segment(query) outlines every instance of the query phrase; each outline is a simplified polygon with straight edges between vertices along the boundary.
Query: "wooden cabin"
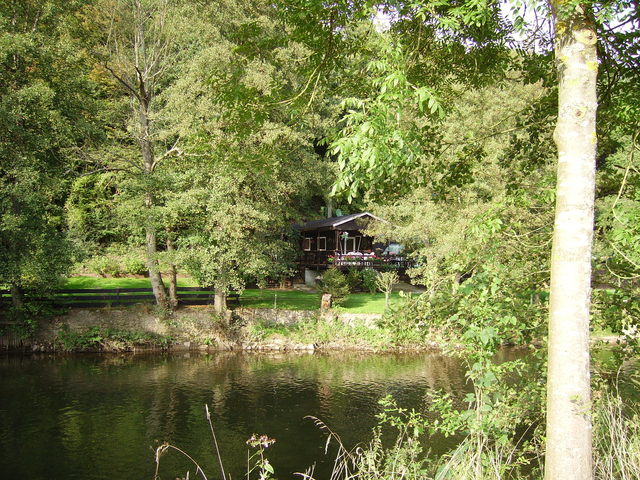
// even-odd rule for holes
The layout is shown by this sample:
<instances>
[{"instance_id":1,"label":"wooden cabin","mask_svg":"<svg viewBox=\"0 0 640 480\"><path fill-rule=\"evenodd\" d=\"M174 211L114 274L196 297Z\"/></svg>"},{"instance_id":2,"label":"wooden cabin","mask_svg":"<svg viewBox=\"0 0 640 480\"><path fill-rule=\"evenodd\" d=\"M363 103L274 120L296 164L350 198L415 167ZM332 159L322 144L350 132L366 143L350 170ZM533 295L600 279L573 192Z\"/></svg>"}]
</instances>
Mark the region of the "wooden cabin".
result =
<instances>
[{"instance_id":1,"label":"wooden cabin","mask_svg":"<svg viewBox=\"0 0 640 480\"><path fill-rule=\"evenodd\" d=\"M381 270L390 269L405 269L410 266L405 258L400 254L401 247L395 243L387 244L376 242L374 238L362 232L371 221L386 221L368 212L363 212L307 222L296 226L301 236L301 251L300 267L305 273L305 282L312 283L319 272L333 265L339 269L358 268L372 268Z\"/></svg>"}]
</instances>

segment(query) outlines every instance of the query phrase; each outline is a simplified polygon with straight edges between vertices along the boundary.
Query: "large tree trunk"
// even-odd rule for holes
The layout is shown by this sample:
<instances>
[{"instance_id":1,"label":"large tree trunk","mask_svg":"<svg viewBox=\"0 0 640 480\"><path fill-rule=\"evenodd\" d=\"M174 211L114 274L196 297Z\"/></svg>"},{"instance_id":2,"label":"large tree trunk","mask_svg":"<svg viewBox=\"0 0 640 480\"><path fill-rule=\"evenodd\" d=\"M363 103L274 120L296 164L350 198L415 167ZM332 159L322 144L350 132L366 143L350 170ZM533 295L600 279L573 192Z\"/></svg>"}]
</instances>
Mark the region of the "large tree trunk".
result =
<instances>
[{"instance_id":1,"label":"large tree trunk","mask_svg":"<svg viewBox=\"0 0 640 480\"><path fill-rule=\"evenodd\" d=\"M216 313L221 315L224 314L227 308L226 301L226 292L224 289L220 289L216 288L215 290L214 303L214 310Z\"/></svg>"},{"instance_id":2,"label":"large tree trunk","mask_svg":"<svg viewBox=\"0 0 640 480\"><path fill-rule=\"evenodd\" d=\"M588 13L580 5L570 12L559 14L559 1L554 3L556 39L556 59L559 76L559 105L558 122L554 136L558 151L557 195L551 266L551 282L547 400L547 436L545 474L546 480L584 480L592 478L592 439L590 403L589 312L590 307L591 255L593 231L596 145L596 81L597 73L596 32Z\"/></svg>"}]
</instances>

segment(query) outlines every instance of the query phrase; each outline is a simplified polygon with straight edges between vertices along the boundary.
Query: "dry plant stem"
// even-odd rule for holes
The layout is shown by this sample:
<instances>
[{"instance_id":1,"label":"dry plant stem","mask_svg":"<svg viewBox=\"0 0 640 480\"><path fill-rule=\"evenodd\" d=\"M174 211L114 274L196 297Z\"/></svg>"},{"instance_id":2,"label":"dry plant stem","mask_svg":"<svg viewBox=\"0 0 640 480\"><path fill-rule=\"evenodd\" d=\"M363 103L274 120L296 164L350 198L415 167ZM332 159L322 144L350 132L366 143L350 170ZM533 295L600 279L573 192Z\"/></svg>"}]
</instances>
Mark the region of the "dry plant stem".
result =
<instances>
[{"instance_id":1,"label":"dry plant stem","mask_svg":"<svg viewBox=\"0 0 640 480\"><path fill-rule=\"evenodd\" d=\"M222 480L226 480L225 470L224 469L222 459L220 453L219 448L214 429L212 424L208 406L205 403L206 417L209 424L214 444L221 471Z\"/></svg>"},{"instance_id":2,"label":"dry plant stem","mask_svg":"<svg viewBox=\"0 0 640 480\"><path fill-rule=\"evenodd\" d=\"M204 472L198 463L189 455L184 451L179 448L169 444L165 443L156 449L155 461L156 463L156 468L154 476L154 480L159 480L160 457L169 449L173 449L177 451L183 455L193 463L196 468L196 476L199 472L204 480L208 480ZM187 477L188 479L188 472Z\"/></svg>"},{"instance_id":3,"label":"dry plant stem","mask_svg":"<svg viewBox=\"0 0 640 480\"><path fill-rule=\"evenodd\" d=\"M348 480L357 476L350 473L349 464L356 466L356 459L352 453L345 448L339 436L334 432L322 421L316 417L312 416L306 416L305 418L311 419L320 429L328 433L327 440L325 446L325 454L327 454L329 445L330 445L332 439L335 441L338 447L338 452L334 461L334 466L332 470L330 480ZM303 478L313 478L304 473Z\"/></svg>"}]
</instances>

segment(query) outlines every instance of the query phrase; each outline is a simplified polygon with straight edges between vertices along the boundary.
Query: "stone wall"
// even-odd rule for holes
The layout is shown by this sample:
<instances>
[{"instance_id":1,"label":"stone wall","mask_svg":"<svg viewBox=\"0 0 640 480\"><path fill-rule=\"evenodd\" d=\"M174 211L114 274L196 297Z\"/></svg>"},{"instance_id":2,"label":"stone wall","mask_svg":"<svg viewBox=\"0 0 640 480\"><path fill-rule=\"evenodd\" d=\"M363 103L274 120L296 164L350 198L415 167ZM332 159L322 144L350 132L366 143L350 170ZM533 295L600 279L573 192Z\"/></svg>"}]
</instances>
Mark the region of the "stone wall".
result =
<instances>
[{"instance_id":1,"label":"stone wall","mask_svg":"<svg viewBox=\"0 0 640 480\"><path fill-rule=\"evenodd\" d=\"M139 305L134 307L118 309L72 310L65 315L42 320L35 339L15 344L17 350L52 350L57 336L61 330L80 333L94 327L108 329L170 336L173 340L172 348L208 348L225 349L244 348L242 329L254 323L269 323L290 326L302 321L318 317L328 320L338 320L352 326L359 324L376 329L376 321L382 316L378 314L361 314L338 312L331 310L321 313L317 311L302 311L271 309L254 309L240 308L233 311L234 323L240 328L228 328L229 317L224 322L214 315L210 307L187 307L176 311L172 317L162 318L154 314L153 309L146 305ZM310 349L309 345L292 346L291 349ZM256 345L251 348L268 349L270 345ZM1 338L0 340L0 349L4 348ZM284 349L281 344L276 349Z\"/></svg>"}]
</instances>

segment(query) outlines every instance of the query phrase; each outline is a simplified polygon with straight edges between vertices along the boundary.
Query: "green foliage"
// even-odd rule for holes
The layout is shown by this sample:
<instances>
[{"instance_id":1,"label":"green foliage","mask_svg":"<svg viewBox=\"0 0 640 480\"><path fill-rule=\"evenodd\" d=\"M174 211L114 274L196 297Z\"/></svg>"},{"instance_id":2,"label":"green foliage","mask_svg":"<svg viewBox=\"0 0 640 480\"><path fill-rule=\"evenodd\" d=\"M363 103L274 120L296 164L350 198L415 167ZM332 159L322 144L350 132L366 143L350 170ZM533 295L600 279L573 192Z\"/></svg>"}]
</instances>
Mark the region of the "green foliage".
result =
<instances>
[{"instance_id":1,"label":"green foliage","mask_svg":"<svg viewBox=\"0 0 640 480\"><path fill-rule=\"evenodd\" d=\"M377 290L376 281L377 275L377 271L372 268L366 268L362 269L354 268L347 269L346 278L351 292L359 292L363 291L371 293L375 293Z\"/></svg>"},{"instance_id":2,"label":"green foliage","mask_svg":"<svg viewBox=\"0 0 640 480\"><path fill-rule=\"evenodd\" d=\"M368 292L374 294L377 290L377 282L376 284L377 277L377 273L375 269L369 268L365 268L360 271L362 284L362 289Z\"/></svg>"},{"instance_id":3,"label":"green foliage","mask_svg":"<svg viewBox=\"0 0 640 480\"><path fill-rule=\"evenodd\" d=\"M343 304L347 299L350 293L350 287L346 276L339 270L335 268L329 268L323 273L319 288L320 295L327 293L332 295L332 301L334 305L338 306Z\"/></svg>"},{"instance_id":4,"label":"green foliage","mask_svg":"<svg viewBox=\"0 0 640 480\"><path fill-rule=\"evenodd\" d=\"M373 438L367 447L358 451L354 456L354 477L364 479L393 479L398 472L402 472L403 479L414 480L429 478L429 462L428 457L424 451L422 439L427 421L425 417L413 410L408 411L397 406L393 399L388 396L379 401L383 411L377 415L379 424L373 431ZM386 446L382 434L393 435L394 441L390 446ZM392 433L385 432L385 427L392 429Z\"/></svg>"},{"instance_id":5,"label":"green foliage","mask_svg":"<svg viewBox=\"0 0 640 480\"><path fill-rule=\"evenodd\" d=\"M252 472L257 472L258 480L268 480L272 478L275 473L273 466L270 463L265 454L265 450L275 443L277 441L265 435L259 435L254 434L246 441L247 445L255 450L252 454L248 456L247 463L247 480L250 480Z\"/></svg>"},{"instance_id":6,"label":"green foliage","mask_svg":"<svg viewBox=\"0 0 640 480\"><path fill-rule=\"evenodd\" d=\"M143 275L147 273L147 266L142 256L137 256L132 254L128 254L123 259L123 264L124 270L127 275Z\"/></svg>"},{"instance_id":7,"label":"green foliage","mask_svg":"<svg viewBox=\"0 0 640 480\"><path fill-rule=\"evenodd\" d=\"M389 301L391 293L395 284L399 283L399 278L396 272L391 271L389 272L379 272L375 280L378 289L385 294L385 310L388 310L389 306Z\"/></svg>"},{"instance_id":8,"label":"green foliage","mask_svg":"<svg viewBox=\"0 0 640 480\"><path fill-rule=\"evenodd\" d=\"M146 263L141 252L133 248L129 248L113 245L102 253L93 256L83 262L83 266L90 272L105 277L120 277L138 275L143 275L148 272Z\"/></svg>"},{"instance_id":9,"label":"green foliage","mask_svg":"<svg viewBox=\"0 0 640 480\"><path fill-rule=\"evenodd\" d=\"M324 345L341 345L348 348L357 348L376 351L385 351L393 346L393 332L383 328L373 328L362 323L348 324L338 319L329 320L317 317L311 317L289 326L267 322L252 322L246 331L246 338L248 342L258 341L267 343L271 341L282 344L284 338L286 343L323 346Z\"/></svg>"},{"instance_id":10,"label":"green foliage","mask_svg":"<svg viewBox=\"0 0 640 480\"><path fill-rule=\"evenodd\" d=\"M90 271L104 277L110 276L115 277L123 276L124 272L117 258L107 255L95 256L86 263Z\"/></svg>"},{"instance_id":11,"label":"green foliage","mask_svg":"<svg viewBox=\"0 0 640 480\"><path fill-rule=\"evenodd\" d=\"M146 332L134 332L101 327L90 327L80 331L72 331L67 328L59 331L55 341L56 346L65 352L77 352L111 350L125 351L130 350L136 347L148 347L167 348L172 339L169 337Z\"/></svg>"},{"instance_id":12,"label":"green foliage","mask_svg":"<svg viewBox=\"0 0 640 480\"><path fill-rule=\"evenodd\" d=\"M376 285L378 289L382 292L386 294L390 293L395 285L399 282L399 278L397 272L379 272L376 277Z\"/></svg>"},{"instance_id":13,"label":"green foliage","mask_svg":"<svg viewBox=\"0 0 640 480\"><path fill-rule=\"evenodd\" d=\"M407 184L400 179L413 175L417 158L420 154L420 138L422 134L414 120L414 115L425 111L431 114L442 113L440 104L433 90L427 87L413 85L407 75L407 59L399 42L386 35L377 36L380 58L369 62L367 68L368 74L372 76L371 87L375 92L374 97L365 99L350 98L343 100L342 107L346 113L343 120L343 127L338 137L330 144L331 152L338 157L340 174L331 194L345 196L349 202L363 193L374 192L378 195L390 195L398 192L400 186L407 188Z\"/></svg>"},{"instance_id":14,"label":"green foliage","mask_svg":"<svg viewBox=\"0 0 640 480\"><path fill-rule=\"evenodd\" d=\"M0 166L0 251L0 284L12 284L26 290L46 291L70 266L70 246L63 233L64 225L63 206L67 181L70 176L74 148L95 136L93 125L95 103L90 94L92 83L88 77L89 67L81 49L69 35L79 3L49 0L41 2L3 2L0 6L0 130L0 156L3 160Z\"/></svg>"},{"instance_id":15,"label":"green foliage","mask_svg":"<svg viewBox=\"0 0 640 480\"><path fill-rule=\"evenodd\" d=\"M125 240L124 235L126 227L119 222L119 216L112 213L117 206L118 195L120 189L118 176L114 173L108 172L99 174L81 176L72 183L65 207L70 237L76 244L76 248L84 250L92 250L96 248L107 246L114 242Z\"/></svg>"},{"instance_id":16,"label":"green foliage","mask_svg":"<svg viewBox=\"0 0 640 480\"><path fill-rule=\"evenodd\" d=\"M360 291L362 284L362 277L359 269L349 268L346 274L346 279L349 286L350 292Z\"/></svg>"},{"instance_id":17,"label":"green foliage","mask_svg":"<svg viewBox=\"0 0 640 480\"><path fill-rule=\"evenodd\" d=\"M42 310L39 305L33 303L29 303L19 307L11 307L7 308L3 311L4 317L10 319L14 322L10 325L6 325L0 328L0 336L7 332L11 332L17 335L21 339L28 339L33 338L38 328L39 323L38 318L42 316Z\"/></svg>"}]
</instances>

